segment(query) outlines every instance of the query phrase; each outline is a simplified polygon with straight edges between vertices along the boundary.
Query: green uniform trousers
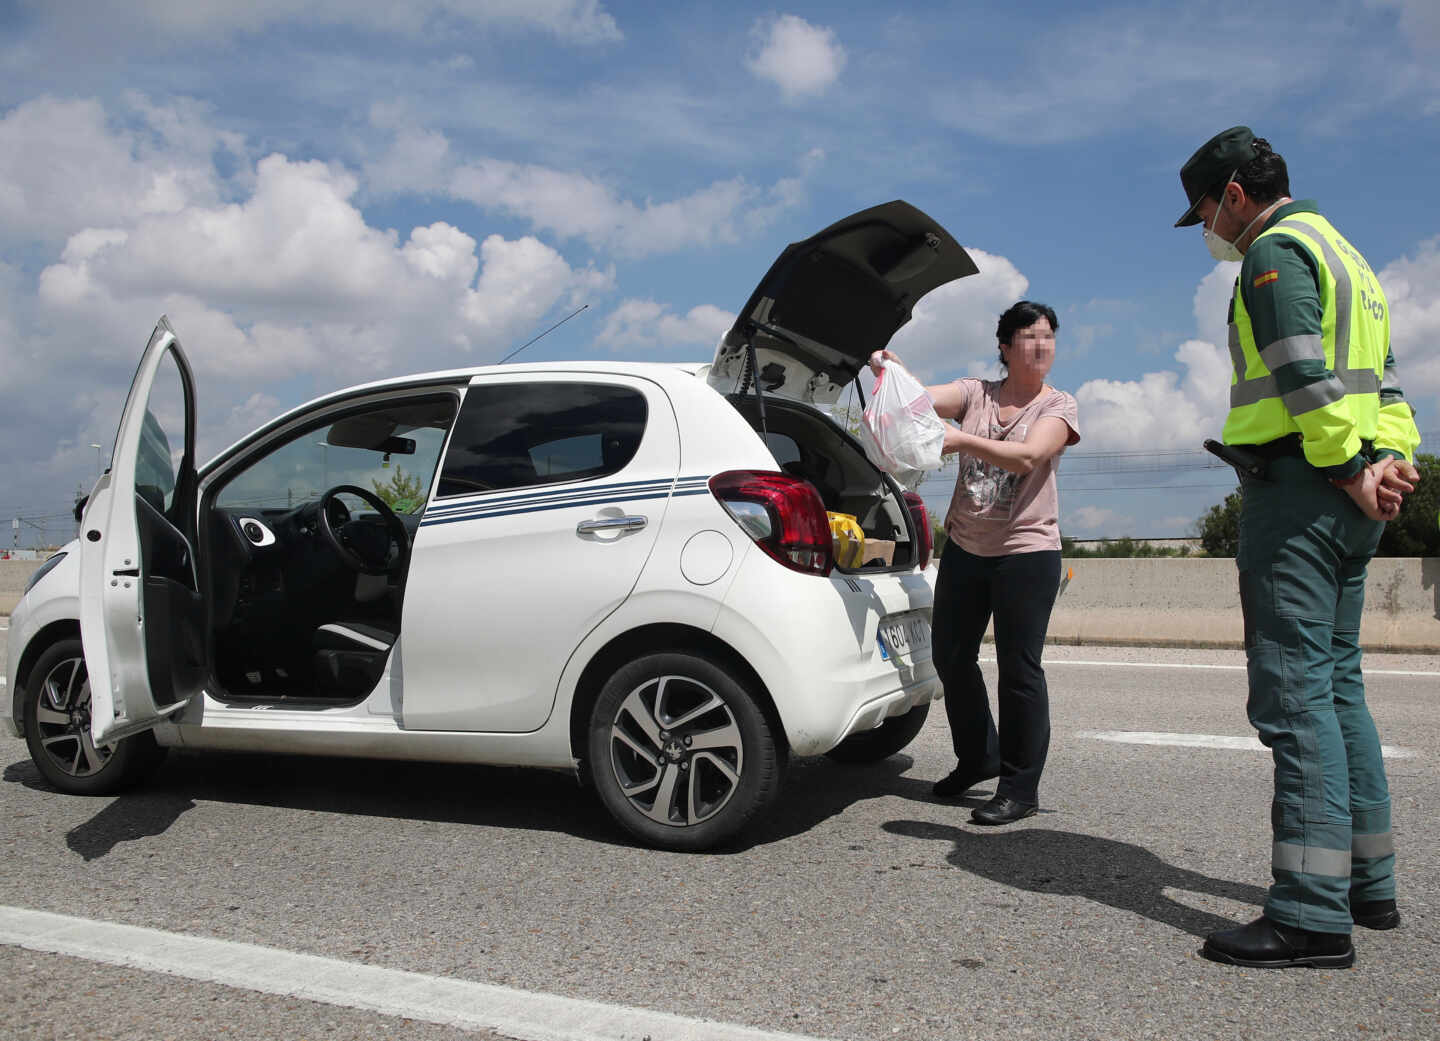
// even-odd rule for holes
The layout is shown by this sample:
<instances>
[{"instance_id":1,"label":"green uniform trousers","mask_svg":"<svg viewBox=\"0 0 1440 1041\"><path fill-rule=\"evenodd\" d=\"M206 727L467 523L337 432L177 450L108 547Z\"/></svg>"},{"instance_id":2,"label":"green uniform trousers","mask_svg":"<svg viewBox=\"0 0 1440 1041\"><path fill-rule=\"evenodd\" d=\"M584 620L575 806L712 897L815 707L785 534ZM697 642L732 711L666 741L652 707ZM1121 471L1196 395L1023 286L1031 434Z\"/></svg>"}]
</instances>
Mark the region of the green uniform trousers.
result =
<instances>
[{"instance_id":1,"label":"green uniform trousers","mask_svg":"<svg viewBox=\"0 0 1440 1041\"><path fill-rule=\"evenodd\" d=\"M1283 924L1320 932L1350 933L1350 903L1394 898L1394 859L1389 796L1377 731L1365 702L1359 636L1367 564L1377 547L1384 524L1367 519L1346 494L1300 458L1284 457L1270 462L1270 481L1243 480L1238 563L1249 682L1248 716L1274 757L1272 883L1264 911L1268 918Z\"/></svg>"}]
</instances>

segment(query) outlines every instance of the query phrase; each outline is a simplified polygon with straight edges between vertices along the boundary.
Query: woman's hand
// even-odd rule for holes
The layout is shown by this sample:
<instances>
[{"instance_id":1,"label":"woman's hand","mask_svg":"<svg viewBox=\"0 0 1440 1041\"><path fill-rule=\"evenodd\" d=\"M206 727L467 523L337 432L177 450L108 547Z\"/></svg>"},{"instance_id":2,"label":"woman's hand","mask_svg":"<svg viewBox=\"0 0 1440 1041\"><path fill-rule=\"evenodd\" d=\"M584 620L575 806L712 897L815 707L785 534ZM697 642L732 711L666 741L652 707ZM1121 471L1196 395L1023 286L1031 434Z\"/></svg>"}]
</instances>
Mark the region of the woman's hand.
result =
<instances>
[{"instance_id":1,"label":"woman's hand","mask_svg":"<svg viewBox=\"0 0 1440 1041\"><path fill-rule=\"evenodd\" d=\"M874 352L869 356L868 363L870 368L874 374L878 376L883 370L883 361L888 360L900 362L899 356L885 348Z\"/></svg>"}]
</instances>

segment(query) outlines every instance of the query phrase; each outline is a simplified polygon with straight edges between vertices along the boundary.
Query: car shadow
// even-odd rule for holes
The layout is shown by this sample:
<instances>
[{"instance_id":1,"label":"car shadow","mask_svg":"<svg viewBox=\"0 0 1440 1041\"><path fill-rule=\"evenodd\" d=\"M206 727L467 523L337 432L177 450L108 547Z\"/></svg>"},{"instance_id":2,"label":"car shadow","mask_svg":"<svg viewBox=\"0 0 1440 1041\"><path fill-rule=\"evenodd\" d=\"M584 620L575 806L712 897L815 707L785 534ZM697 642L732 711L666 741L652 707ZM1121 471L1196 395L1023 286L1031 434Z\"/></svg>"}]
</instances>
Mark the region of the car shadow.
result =
<instances>
[{"instance_id":1,"label":"car shadow","mask_svg":"<svg viewBox=\"0 0 1440 1041\"><path fill-rule=\"evenodd\" d=\"M1165 895L1164 889L1185 890L1258 906L1264 904L1267 890L1253 885L1215 878L1170 864L1143 847L1097 836L1026 826L1000 832L976 830L913 820L886 821L882 829L892 834L953 844L945 859L953 866L996 883L1039 894L1077 896L1123 911L1134 913L1199 937L1219 929L1232 928L1237 924L1228 918L1192 908Z\"/></svg>"},{"instance_id":2,"label":"car shadow","mask_svg":"<svg viewBox=\"0 0 1440 1041\"><path fill-rule=\"evenodd\" d=\"M627 838L612 827L597 799L567 774L547 770L319 757L172 751L160 768L137 787L110 798L97 814L65 835L68 846L88 861L104 856L120 843L161 835L198 802L264 806L332 813L558 832L623 846ZM2 779L41 791L55 792L28 759L7 765Z\"/></svg>"},{"instance_id":3,"label":"car shadow","mask_svg":"<svg viewBox=\"0 0 1440 1041\"><path fill-rule=\"evenodd\" d=\"M596 796L567 773L542 769L339 758L172 750L158 770L137 787L110 798L98 813L66 834L66 844L88 862L105 856L121 843L161 835L199 801L562 833L611 846L641 846L613 822ZM902 753L872 765L839 764L820 756L793 761L779 797L768 813L729 844L709 851L718 855L739 853L801 834L864 799L892 796L931 802L930 781L902 777L913 761ZM55 792L28 759L5 766L2 779L41 791Z\"/></svg>"}]
</instances>

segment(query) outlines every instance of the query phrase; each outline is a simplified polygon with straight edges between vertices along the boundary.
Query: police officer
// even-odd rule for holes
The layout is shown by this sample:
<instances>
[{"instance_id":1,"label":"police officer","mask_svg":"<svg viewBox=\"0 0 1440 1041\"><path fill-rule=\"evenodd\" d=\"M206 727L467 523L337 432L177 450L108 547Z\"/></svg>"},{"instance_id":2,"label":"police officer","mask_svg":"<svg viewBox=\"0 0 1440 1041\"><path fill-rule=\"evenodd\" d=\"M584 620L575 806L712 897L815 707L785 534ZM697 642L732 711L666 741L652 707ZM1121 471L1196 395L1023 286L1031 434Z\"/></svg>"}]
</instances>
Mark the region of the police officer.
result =
<instances>
[{"instance_id":1,"label":"police officer","mask_svg":"<svg viewBox=\"0 0 1440 1041\"><path fill-rule=\"evenodd\" d=\"M1248 716L1274 758L1272 883L1262 916L1248 925L1210 934L1201 953L1214 960L1252 967L1346 967L1353 964L1352 922L1376 930L1397 926L1389 797L1377 732L1364 700L1359 634L1366 570L1384 526L1419 476L1411 464L1420 434L1396 379L1386 298L1366 260L1308 201L1292 201L1285 160L1244 126L1228 129L1201 146L1181 168L1181 181L1190 204L1175 226L1201 225L1207 248L1216 260L1243 260L1229 309L1229 349L1234 369L1223 441L1261 459L1267 476L1243 476L1238 565L1249 679Z\"/></svg>"}]
</instances>

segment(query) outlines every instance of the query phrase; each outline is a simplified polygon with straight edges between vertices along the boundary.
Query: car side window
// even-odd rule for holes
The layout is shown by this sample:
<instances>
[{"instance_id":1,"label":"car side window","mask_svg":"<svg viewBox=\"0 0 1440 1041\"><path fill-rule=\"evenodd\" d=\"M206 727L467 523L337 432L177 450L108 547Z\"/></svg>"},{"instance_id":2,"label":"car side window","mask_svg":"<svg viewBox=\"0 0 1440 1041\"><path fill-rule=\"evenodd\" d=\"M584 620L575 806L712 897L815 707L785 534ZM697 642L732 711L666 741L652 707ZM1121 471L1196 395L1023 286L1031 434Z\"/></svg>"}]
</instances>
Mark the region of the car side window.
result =
<instances>
[{"instance_id":1,"label":"car side window","mask_svg":"<svg viewBox=\"0 0 1440 1041\"><path fill-rule=\"evenodd\" d=\"M643 394L632 388L610 384L571 382L541 382L473 385L466 394L445 459L438 488L439 497L603 477L622 470L636 454L645 429L648 408Z\"/></svg>"}]
</instances>

